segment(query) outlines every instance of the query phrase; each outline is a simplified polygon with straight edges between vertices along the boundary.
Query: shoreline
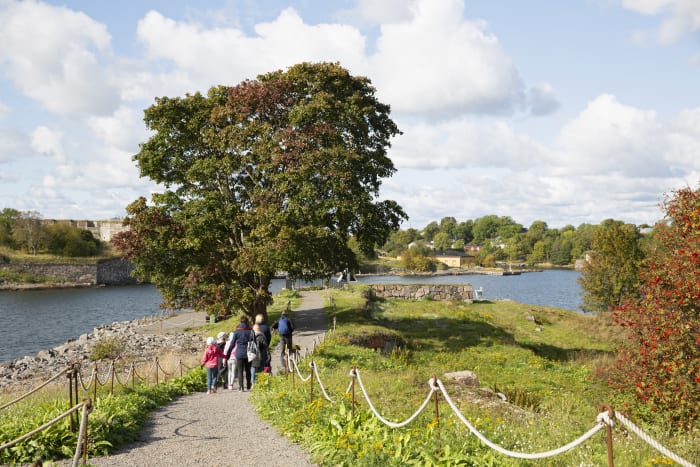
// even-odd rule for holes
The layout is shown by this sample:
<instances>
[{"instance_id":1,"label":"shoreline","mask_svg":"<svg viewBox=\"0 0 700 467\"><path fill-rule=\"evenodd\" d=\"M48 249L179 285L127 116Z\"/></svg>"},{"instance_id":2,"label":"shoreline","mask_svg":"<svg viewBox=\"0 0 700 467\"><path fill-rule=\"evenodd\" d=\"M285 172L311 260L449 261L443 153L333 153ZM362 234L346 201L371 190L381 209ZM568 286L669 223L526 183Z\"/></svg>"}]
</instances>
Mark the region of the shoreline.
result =
<instances>
[{"instance_id":1,"label":"shoreline","mask_svg":"<svg viewBox=\"0 0 700 467\"><path fill-rule=\"evenodd\" d=\"M102 339L121 339L124 352L119 358L138 360L147 360L167 353L188 357L200 353L203 345L201 335L184 329L206 324L206 314L198 312L183 311L173 316L166 316L155 318L145 317L124 321L119 321L96 327L91 332L80 335L77 339L69 340L52 348L41 350L33 355L0 362L0 394L21 390L59 372L74 363L91 362L89 356L93 346Z\"/></svg>"},{"instance_id":2,"label":"shoreline","mask_svg":"<svg viewBox=\"0 0 700 467\"><path fill-rule=\"evenodd\" d=\"M2 282L0 285L0 291L6 290L11 291L37 290L58 289L89 288L105 287L106 286L92 283L28 283Z\"/></svg>"}]
</instances>

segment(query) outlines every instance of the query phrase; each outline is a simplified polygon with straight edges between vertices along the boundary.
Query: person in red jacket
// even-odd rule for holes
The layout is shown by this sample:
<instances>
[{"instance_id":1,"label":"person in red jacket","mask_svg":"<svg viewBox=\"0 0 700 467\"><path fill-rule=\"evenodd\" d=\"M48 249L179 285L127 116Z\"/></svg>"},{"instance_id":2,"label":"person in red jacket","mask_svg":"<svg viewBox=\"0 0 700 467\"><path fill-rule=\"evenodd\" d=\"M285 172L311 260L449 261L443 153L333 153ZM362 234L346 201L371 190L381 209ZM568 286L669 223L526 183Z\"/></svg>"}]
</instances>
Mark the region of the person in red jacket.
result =
<instances>
[{"instance_id":1,"label":"person in red jacket","mask_svg":"<svg viewBox=\"0 0 700 467\"><path fill-rule=\"evenodd\" d=\"M202 367L206 366L207 370L207 394L216 393L216 388L218 373L219 359L225 360L226 357L220 348L216 344L214 337L208 337L206 341L207 346L201 361L201 365Z\"/></svg>"}]
</instances>

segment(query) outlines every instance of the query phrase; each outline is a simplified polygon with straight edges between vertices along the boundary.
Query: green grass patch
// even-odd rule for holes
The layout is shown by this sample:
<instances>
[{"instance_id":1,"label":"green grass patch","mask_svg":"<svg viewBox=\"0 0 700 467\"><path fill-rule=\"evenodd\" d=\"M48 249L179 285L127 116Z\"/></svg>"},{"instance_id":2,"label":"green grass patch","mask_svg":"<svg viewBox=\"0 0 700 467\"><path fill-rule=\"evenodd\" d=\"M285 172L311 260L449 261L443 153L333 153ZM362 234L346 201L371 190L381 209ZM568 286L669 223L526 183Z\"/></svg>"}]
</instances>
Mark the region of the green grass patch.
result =
<instances>
[{"instance_id":1,"label":"green grass patch","mask_svg":"<svg viewBox=\"0 0 700 467\"><path fill-rule=\"evenodd\" d=\"M351 381L349 372L356 365L374 405L387 420L400 422L411 416L429 394L428 382L434 375L441 379L463 415L490 440L510 450L529 453L553 450L570 442L592 428L603 403L623 403L595 374L597 367L611 360L615 343L604 331L608 325L601 317L511 302L477 303L387 300L366 304L366 287L358 286L333 292L333 299L326 309L330 318L335 314L337 330L315 349L314 359L325 387L334 402L324 401L314 380L314 401L310 400L310 385L296 380L295 388L285 377L266 377L258 382L251 399L260 415L312 453L314 461L322 465L459 465L536 466L607 465L605 434L601 431L583 445L564 454L544 460L513 459L497 453L483 444L466 429L441 396L437 421L432 403L407 427L391 429L372 416L358 386L355 390L356 410L352 416L350 396L344 393ZM614 428L615 461L620 465L659 465L666 461L643 441L621 429ZM698 461L699 430L670 435L665 424L645 424L643 419L634 421L668 448L691 461ZM386 354L366 347L368 335L394 336L402 344ZM469 369L478 375L481 388L469 388L446 378L445 373ZM509 401L504 403L494 393L503 392ZM304 362L298 366L305 369L310 367Z\"/></svg>"}]
</instances>

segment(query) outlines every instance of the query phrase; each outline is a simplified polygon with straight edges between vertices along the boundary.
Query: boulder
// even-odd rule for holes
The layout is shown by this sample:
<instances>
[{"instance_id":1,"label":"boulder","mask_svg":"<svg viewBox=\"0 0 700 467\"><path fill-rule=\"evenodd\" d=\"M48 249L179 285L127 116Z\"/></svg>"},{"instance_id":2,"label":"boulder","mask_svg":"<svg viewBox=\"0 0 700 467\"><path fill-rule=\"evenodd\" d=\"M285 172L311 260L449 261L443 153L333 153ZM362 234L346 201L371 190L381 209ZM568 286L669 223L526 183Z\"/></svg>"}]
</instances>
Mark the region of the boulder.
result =
<instances>
[{"instance_id":1,"label":"boulder","mask_svg":"<svg viewBox=\"0 0 700 467\"><path fill-rule=\"evenodd\" d=\"M479 381L477 376L474 372L467 370L462 371L446 373L445 376L446 378L455 380L457 382L465 385L471 387L479 388Z\"/></svg>"}]
</instances>

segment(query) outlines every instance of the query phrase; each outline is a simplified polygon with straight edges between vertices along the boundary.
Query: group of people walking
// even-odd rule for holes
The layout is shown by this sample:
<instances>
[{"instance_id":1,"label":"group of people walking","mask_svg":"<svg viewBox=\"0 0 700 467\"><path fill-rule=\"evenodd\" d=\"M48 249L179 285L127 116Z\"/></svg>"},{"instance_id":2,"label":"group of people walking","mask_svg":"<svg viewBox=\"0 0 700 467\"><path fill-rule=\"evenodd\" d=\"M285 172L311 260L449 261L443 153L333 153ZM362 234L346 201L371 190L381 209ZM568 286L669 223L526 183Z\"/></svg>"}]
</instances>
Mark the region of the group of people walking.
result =
<instances>
[{"instance_id":1,"label":"group of people walking","mask_svg":"<svg viewBox=\"0 0 700 467\"><path fill-rule=\"evenodd\" d=\"M255 322L251 328L247 316L242 316L236 329L228 334L221 332L215 337L207 337L205 351L200 364L207 369L207 394L216 393L220 378L223 386L233 391L236 384L239 391L250 391L254 385L256 374L264 372L271 373L271 358L270 345L273 329L279 331L282 354L281 364L284 369L286 363L284 357L286 352L292 352L292 334L294 330L293 321L289 318L287 310L284 310L279 319L272 326L268 326L262 313L255 316Z\"/></svg>"}]
</instances>

